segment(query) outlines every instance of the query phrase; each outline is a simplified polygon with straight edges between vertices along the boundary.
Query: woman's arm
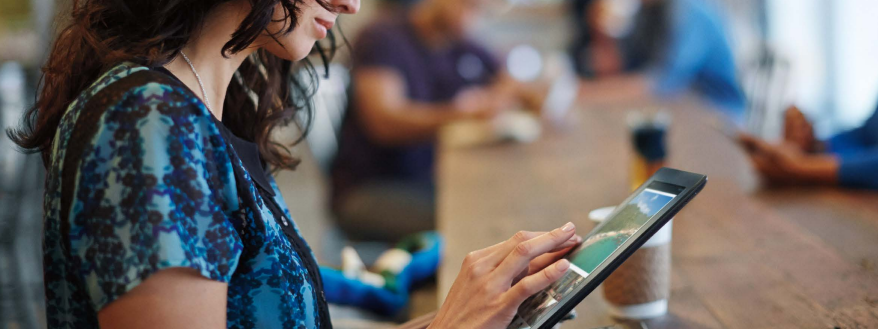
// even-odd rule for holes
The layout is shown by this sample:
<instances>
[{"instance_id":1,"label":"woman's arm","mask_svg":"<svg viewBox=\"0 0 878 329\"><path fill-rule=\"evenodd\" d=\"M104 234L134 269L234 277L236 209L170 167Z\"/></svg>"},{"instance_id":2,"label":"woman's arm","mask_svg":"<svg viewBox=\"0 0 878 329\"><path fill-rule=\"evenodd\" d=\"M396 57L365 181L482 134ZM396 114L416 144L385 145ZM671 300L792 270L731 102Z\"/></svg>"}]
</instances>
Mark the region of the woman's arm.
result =
<instances>
[{"instance_id":1,"label":"woman's arm","mask_svg":"<svg viewBox=\"0 0 878 329\"><path fill-rule=\"evenodd\" d=\"M105 307L97 313L101 329L138 329L142 328L189 329L217 329L226 328L227 283L206 279L194 269L178 267L162 270L152 275L142 283Z\"/></svg>"}]
</instances>

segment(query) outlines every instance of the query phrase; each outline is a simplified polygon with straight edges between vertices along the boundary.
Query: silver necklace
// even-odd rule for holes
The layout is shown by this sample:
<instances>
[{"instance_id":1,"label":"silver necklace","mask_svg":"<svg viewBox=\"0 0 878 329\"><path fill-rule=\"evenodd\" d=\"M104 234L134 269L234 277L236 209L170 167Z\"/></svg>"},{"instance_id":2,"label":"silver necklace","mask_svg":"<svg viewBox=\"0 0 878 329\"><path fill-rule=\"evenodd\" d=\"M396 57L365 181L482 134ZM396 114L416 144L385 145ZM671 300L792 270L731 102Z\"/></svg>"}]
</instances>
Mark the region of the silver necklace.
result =
<instances>
[{"instance_id":1,"label":"silver necklace","mask_svg":"<svg viewBox=\"0 0 878 329\"><path fill-rule=\"evenodd\" d=\"M195 76L198 84L201 90L205 105L209 111L211 111L211 107L209 99L204 87L202 80L193 65L189 58L181 50L180 53L189 66L192 72Z\"/></svg>"}]
</instances>

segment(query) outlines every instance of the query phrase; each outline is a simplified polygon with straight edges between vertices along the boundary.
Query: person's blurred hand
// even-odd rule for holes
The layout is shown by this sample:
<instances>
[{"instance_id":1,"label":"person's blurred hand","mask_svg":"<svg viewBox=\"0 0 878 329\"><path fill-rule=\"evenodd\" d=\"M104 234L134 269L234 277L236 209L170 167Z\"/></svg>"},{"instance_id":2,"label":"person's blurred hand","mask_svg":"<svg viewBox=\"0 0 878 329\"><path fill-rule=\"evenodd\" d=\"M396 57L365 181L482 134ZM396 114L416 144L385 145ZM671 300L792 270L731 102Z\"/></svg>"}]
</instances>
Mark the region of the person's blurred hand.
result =
<instances>
[{"instance_id":1,"label":"person's blurred hand","mask_svg":"<svg viewBox=\"0 0 878 329\"><path fill-rule=\"evenodd\" d=\"M507 241L468 254L446 300L429 328L506 328L514 318L521 303L530 296L544 289L562 277L570 267L569 261L561 257L583 240L575 234L575 227L571 222L559 228L547 233L521 231Z\"/></svg>"},{"instance_id":2,"label":"person's blurred hand","mask_svg":"<svg viewBox=\"0 0 878 329\"><path fill-rule=\"evenodd\" d=\"M795 106L791 106L785 111L784 122L784 140L801 151L810 153L815 151L817 144L812 125L801 111Z\"/></svg>"},{"instance_id":3,"label":"person's blurred hand","mask_svg":"<svg viewBox=\"0 0 878 329\"><path fill-rule=\"evenodd\" d=\"M743 134L739 136L740 142L744 145L757 172L770 184L790 184L799 182L802 175L803 165L807 156L798 144L788 143L773 145L753 136Z\"/></svg>"},{"instance_id":4,"label":"person's blurred hand","mask_svg":"<svg viewBox=\"0 0 878 329\"><path fill-rule=\"evenodd\" d=\"M454 107L457 111L467 114L467 117L482 119L487 119L492 118L502 111L510 108L513 104L513 98L506 92L495 88L473 87L460 91L453 100Z\"/></svg>"}]
</instances>

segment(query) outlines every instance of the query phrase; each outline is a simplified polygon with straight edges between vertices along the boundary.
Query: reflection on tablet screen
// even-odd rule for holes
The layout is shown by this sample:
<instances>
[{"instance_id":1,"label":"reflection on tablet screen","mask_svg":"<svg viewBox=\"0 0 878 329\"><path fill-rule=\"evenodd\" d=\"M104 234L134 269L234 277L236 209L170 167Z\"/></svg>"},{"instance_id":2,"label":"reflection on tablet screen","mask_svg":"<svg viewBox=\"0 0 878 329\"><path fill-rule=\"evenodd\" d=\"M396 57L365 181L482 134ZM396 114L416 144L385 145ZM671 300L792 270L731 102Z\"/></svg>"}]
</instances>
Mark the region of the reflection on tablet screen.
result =
<instances>
[{"instance_id":1,"label":"reflection on tablet screen","mask_svg":"<svg viewBox=\"0 0 878 329\"><path fill-rule=\"evenodd\" d=\"M595 269L609 257L657 213L671 201L676 195L652 189L646 188L613 216L593 230L585 239L578 249L567 256L571 263L570 269L561 279L546 289L527 299L519 308L518 318L508 328L527 328L535 325L544 316L548 316L553 308L566 296L576 290Z\"/></svg>"}]
</instances>

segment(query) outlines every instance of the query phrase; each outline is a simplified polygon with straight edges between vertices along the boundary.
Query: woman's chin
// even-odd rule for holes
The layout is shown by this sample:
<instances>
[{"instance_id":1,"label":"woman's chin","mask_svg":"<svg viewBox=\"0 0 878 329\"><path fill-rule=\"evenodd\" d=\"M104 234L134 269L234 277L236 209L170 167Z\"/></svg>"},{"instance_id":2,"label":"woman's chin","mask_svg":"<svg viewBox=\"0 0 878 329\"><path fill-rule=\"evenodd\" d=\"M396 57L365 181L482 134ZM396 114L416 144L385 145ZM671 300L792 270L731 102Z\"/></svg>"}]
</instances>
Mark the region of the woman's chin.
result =
<instances>
[{"instance_id":1,"label":"woman's chin","mask_svg":"<svg viewBox=\"0 0 878 329\"><path fill-rule=\"evenodd\" d=\"M290 51L292 52L273 53L275 56L280 58L284 60L293 61L293 62L300 61L306 57L309 53L308 51L304 52L294 51Z\"/></svg>"},{"instance_id":2,"label":"woman's chin","mask_svg":"<svg viewBox=\"0 0 878 329\"><path fill-rule=\"evenodd\" d=\"M309 55L316 41L313 41L309 43L299 42L294 43L291 47L276 47L280 49L267 48L267 50L276 56L282 59L292 61L300 61Z\"/></svg>"},{"instance_id":3,"label":"woman's chin","mask_svg":"<svg viewBox=\"0 0 878 329\"><path fill-rule=\"evenodd\" d=\"M315 44L315 42L310 42L307 46L297 47L290 53L291 57L289 60L294 61L300 61L307 57L311 52Z\"/></svg>"}]
</instances>

